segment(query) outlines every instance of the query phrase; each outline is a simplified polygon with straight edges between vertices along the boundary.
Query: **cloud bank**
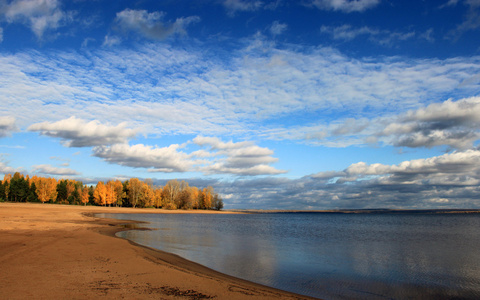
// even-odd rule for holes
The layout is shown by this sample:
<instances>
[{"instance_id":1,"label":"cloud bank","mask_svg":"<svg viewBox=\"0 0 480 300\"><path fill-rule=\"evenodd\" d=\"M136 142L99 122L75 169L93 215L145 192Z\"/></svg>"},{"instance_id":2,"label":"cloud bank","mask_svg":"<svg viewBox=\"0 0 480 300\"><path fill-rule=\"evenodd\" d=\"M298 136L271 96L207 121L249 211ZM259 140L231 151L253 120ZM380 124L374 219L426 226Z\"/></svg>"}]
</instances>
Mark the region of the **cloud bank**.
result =
<instances>
[{"instance_id":1,"label":"cloud bank","mask_svg":"<svg viewBox=\"0 0 480 300\"><path fill-rule=\"evenodd\" d=\"M268 209L288 209L292 207L300 209L336 209L395 208L402 209L467 208L478 207L478 200L480 196L480 150L476 149L464 150L429 158L406 161L396 165L356 163L349 166L345 170L322 172L296 179L273 177L252 180L246 179L238 179L232 182L226 182L218 181L212 185L226 197L229 208L247 208L253 206Z\"/></svg>"}]
</instances>

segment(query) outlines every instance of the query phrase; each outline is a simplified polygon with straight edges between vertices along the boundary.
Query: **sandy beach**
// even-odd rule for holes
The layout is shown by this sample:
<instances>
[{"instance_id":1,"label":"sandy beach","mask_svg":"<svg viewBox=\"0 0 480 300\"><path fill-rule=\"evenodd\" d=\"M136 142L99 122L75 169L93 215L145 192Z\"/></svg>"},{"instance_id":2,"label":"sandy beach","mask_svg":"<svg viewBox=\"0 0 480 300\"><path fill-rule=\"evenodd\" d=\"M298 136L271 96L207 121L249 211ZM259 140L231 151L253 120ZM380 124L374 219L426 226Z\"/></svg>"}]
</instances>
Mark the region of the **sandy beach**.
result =
<instances>
[{"instance_id":1,"label":"sandy beach","mask_svg":"<svg viewBox=\"0 0 480 300\"><path fill-rule=\"evenodd\" d=\"M2 268L0 275L0 299L94 299L98 298L111 299L311 299L305 297L274 289L225 275L171 254L140 246L126 240L115 237L115 233L124 228L125 221L96 218L92 214L99 213L191 213L191 211L165 211L149 209L139 209L23 203L0 203L0 264Z\"/></svg>"}]
</instances>

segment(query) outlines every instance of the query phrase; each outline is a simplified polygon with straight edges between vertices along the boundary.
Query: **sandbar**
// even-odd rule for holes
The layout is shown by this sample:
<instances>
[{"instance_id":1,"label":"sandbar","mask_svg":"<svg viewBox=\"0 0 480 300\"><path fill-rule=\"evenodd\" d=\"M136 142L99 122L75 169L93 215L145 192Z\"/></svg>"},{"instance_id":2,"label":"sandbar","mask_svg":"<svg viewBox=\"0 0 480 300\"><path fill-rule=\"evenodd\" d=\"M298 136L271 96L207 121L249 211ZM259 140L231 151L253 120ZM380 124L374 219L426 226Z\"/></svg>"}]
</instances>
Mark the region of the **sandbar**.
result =
<instances>
[{"instance_id":1,"label":"sandbar","mask_svg":"<svg viewBox=\"0 0 480 300\"><path fill-rule=\"evenodd\" d=\"M0 298L5 299L193 299L313 299L307 297L267 287L220 273L172 254L141 246L127 240L115 237L115 233L125 229L125 224L129 221L97 218L93 214L100 213L198 213L198 211L169 211L150 209L143 209L27 203L0 203Z\"/></svg>"}]
</instances>

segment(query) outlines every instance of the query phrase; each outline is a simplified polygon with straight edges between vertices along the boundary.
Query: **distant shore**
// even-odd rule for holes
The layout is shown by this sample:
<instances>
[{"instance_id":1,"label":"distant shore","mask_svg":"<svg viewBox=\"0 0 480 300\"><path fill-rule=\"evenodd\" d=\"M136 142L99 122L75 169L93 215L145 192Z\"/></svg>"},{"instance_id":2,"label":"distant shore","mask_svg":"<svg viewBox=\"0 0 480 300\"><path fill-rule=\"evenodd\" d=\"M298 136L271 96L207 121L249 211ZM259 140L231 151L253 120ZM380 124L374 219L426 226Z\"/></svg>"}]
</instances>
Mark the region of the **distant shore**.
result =
<instances>
[{"instance_id":1,"label":"distant shore","mask_svg":"<svg viewBox=\"0 0 480 300\"><path fill-rule=\"evenodd\" d=\"M2 269L0 276L0 295L6 299L94 299L98 298L109 299L282 299L311 299L311 298L286 292L225 275L172 254L144 247L120 238L115 238L115 233L125 229L125 225L129 221L96 218L93 214L100 213L233 213L229 212L197 211L170 211L154 209L143 209L22 203L0 203L0 262Z\"/></svg>"},{"instance_id":2,"label":"distant shore","mask_svg":"<svg viewBox=\"0 0 480 300\"><path fill-rule=\"evenodd\" d=\"M247 210L230 210L227 212L234 213L328 213L351 214L418 214L459 214L480 213L480 209L348 209L326 210L261 210L249 209Z\"/></svg>"}]
</instances>

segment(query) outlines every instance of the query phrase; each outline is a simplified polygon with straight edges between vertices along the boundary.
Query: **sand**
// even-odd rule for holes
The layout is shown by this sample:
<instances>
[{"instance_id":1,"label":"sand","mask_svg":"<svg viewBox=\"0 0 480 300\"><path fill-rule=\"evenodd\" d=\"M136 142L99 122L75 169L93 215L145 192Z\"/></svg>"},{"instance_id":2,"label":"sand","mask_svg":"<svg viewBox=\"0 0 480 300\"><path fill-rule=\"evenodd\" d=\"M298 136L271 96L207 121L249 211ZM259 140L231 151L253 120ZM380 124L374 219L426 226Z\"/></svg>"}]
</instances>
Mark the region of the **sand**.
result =
<instances>
[{"instance_id":1,"label":"sand","mask_svg":"<svg viewBox=\"0 0 480 300\"><path fill-rule=\"evenodd\" d=\"M125 221L99 218L94 217L93 213L173 213L169 211L146 209L117 208L24 203L0 203L0 299L195 299L310 299L310 298L270 288L225 275L174 255L142 246L114 236L115 232L124 230Z\"/></svg>"}]
</instances>

